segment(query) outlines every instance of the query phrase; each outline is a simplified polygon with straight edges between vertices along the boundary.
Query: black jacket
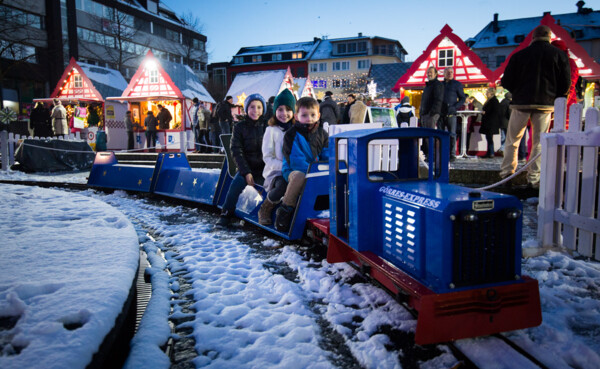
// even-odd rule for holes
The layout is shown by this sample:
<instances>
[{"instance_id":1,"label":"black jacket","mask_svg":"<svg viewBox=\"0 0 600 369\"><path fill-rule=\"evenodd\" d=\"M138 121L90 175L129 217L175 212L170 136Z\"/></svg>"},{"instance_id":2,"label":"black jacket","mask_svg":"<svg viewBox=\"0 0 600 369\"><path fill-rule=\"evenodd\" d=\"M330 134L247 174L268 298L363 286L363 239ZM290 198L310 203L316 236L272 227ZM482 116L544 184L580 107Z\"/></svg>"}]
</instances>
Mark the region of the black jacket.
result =
<instances>
[{"instance_id":1,"label":"black jacket","mask_svg":"<svg viewBox=\"0 0 600 369\"><path fill-rule=\"evenodd\" d=\"M501 85L512 93L512 104L518 106L553 106L556 97L565 97L571 84L569 60L564 52L545 41L535 41L529 46L513 55L510 59L501 80Z\"/></svg>"},{"instance_id":2,"label":"black jacket","mask_svg":"<svg viewBox=\"0 0 600 369\"><path fill-rule=\"evenodd\" d=\"M327 122L330 124L337 124L340 119L340 110L338 105L329 95L321 102L320 106L321 120L323 122Z\"/></svg>"},{"instance_id":3,"label":"black jacket","mask_svg":"<svg viewBox=\"0 0 600 369\"><path fill-rule=\"evenodd\" d=\"M510 109L510 103L509 99L505 98L498 104L500 104L501 116L501 127L504 131L508 128L508 124L510 117L511 112Z\"/></svg>"},{"instance_id":4,"label":"black jacket","mask_svg":"<svg viewBox=\"0 0 600 369\"><path fill-rule=\"evenodd\" d=\"M482 117L482 123L479 132L482 134L498 134L501 123L503 111L502 110L499 102L496 96L494 96L487 100L483 106L483 110L485 113Z\"/></svg>"},{"instance_id":5,"label":"black jacket","mask_svg":"<svg viewBox=\"0 0 600 369\"><path fill-rule=\"evenodd\" d=\"M265 127L264 123L261 119L255 121L247 119L234 125L233 129L231 142L230 146L234 162L237 166L239 172L244 176L251 172L255 178L262 176L264 165L262 157L262 144Z\"/></svg>"},{"instance_id":6,"label":"black jacket","mask_svg":"<svg viewBox=\"0 0 600 369\"><path fill-rule=\"evenodd\" d=\"M235 105L228 102L230 101L225 100L220 103L217 110L217 114L219 118L220 122L233 122L233 116L231 112L231 110Z\"/></svg>"},{"instance_id":7,"label":"black jacket","mask_svg":"<svg viewBox=\"0 0 600 369\"><path fill-rule=\"evenodd\" d=\"M456 115L457 110L460 110L464 104L466 98L464 93L464 89L463 85L458 81L454 79L448 81L444 80L443 84L444 86L444 95L443 100L442 113L446 115Z\"/></svg>"},{"instance_id":8,"label":"black jacket","mask_svg":"<svg viewBox=\"0 0 600 369\"><path fill-rule=\"evenodd\" d=\"M425 115L429 115L440 114L443 100L444 92L444 87L442 83L437 79L431 80L426 82L426 86L423 92L421 101L420 110L420 117L423 117Z\"/></svg>"}]
</instances>

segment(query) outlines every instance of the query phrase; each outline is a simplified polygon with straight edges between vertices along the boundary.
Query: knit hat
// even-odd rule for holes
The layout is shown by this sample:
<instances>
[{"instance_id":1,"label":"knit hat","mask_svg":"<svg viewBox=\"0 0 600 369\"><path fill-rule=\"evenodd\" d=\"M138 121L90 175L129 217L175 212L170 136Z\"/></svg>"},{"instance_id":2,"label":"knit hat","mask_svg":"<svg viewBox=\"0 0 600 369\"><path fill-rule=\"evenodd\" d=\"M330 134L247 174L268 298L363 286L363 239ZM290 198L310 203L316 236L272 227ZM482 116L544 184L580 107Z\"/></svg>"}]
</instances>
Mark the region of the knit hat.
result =
<instances>
[{"instance_id":1,"label":"knit hat","mask_svg":"<svg viewBox=\"0 0 600 369\"><path fill-rule=\"evenodd\" d=\"M293 111L291 112L295 113L295 109L296 101L295 97L291 92L290 90L286 88L280 93L279 93L275 99L273 106L273 110L276 111L279 106L283 105L288 107Z\"/></svg>"},{"instance_id":2,"label":"knit hat","mask_svg":"<svg viewBox=\"0 0 600 369\"><path fill-rule=\"evenodd\" d=\"M263 115L266 111L266 104L265 100L260 94L256 93L248 96L247 97L244 102L244 110L247 115L248 113L248 108L252 101L257 100L261 102L263 107Z\"/></svg>"},{"instance_id":3,"label":"knit hat","mask_svg":"<svg viewBox=\"0 0 600 369\"><path fill-rule=\"evenodd\" d=\"M409 99L410 100L408 96L406 96L402 98L401 103L402 104L409 103Z\"/></svg>"},{"instance_id":4,"label":"knit hat","mask_svg":"<svg viewBox=\"0 0 600 369\"><path fill-rule=\"evenodd\" d=\"M325 94L325 96L332 96L333 94L334 93L330 91L326 91Z\"/></svg>"}]
</instances>

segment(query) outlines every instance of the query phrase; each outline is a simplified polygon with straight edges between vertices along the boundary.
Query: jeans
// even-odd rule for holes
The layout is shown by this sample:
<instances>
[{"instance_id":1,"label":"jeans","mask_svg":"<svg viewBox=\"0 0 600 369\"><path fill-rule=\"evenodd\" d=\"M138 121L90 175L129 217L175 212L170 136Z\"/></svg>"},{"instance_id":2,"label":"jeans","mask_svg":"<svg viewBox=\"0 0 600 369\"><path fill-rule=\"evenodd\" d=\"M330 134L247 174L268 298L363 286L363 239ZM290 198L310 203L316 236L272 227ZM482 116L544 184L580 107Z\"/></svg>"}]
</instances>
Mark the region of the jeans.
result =
<instances>
[{"instance_id":1,"label":"jeans","mask_svg":"<svg viewBox=\"0 0 600 369\"><path fill-rule=\"evenodd\" d=\"M127 131L128 142L127 146L127 150L132 150L134 147L134 132L132 131Z\"/></svg>"},{"instance_id":2,"label":"jeans","mask_svg":"<svg viewBox=\"0 0 600 369\"><path fill-rule=\"evenodd\" d=\"M231 132L231 122L227 121L222 121L218 124L220 125L221 133L222 134L230 134Z\"/></svg>"},{"instance_id":3,"label":"jeans","mask_svg":"<svg viewBox=\"0 0 600 369\"><path fill-rule=\"evenodd\" d=\"M221 146L221 144L219 136L221 134L219 124L215 123L211 123L209 127L210 127L209 132L210 142L212 146ZM212 151L218 153L219 149L215 148L212 148Z\"/></svg>"},{"instance_id":4,"label":"jeans","mask_svg":"<svg viewBox=\"0 0 600 369\"><path fill-rule=\"evenodd\" d=\"M441 130L447 130L450 134L450 157L456 157L456 145L457 137L456 133L457 123L457 119L456 115L447 115L441 122Z\"/></svg>"},{"instance_id":5,"label":"jeans","mask_svg":"<svg viewBox=\"0 0 600 369\"><path fill-rule=\"evenodd\" d=\"M195 150L201 152L210 152L210 148L206 145L209 145L208 133L207 129L200 128L196 125L193 129L195 141Z\"/></svg>"},{"instance_id":6,"label":"jeans","mask_svg":"<svg viewBox=\"0 0 600 369\"><path fill-rule=\"evenodd\" d=\"M284 176L278 176L273 179L272 185L272 189L268 192L267 198L273 203L277 203L281 200L285 193L287 188L287 183L283 177Z\"/></svg>"},{"instance_id":7,"label":"jeans","mask_svg":"<svg viewBox=\"0 0 600 369\"><path fill-rule=\"evenodd\" d=\"M494 150L493 134L489 133L490 134L485 134L486 139L487 143L487 152L486 156L494 156L495 151Z\"/></svg>"},{"instance_id":8,"label":"jeans","mask_svg":"<svg viewBox=\"0 0 600 369\"><path fill-rule=\"evenodd\" d=\"M155 150L156 141L157 137L157 132L155 131L147 131L145 132L146 138L146 147Z\"/></svg>"}]
</instances>

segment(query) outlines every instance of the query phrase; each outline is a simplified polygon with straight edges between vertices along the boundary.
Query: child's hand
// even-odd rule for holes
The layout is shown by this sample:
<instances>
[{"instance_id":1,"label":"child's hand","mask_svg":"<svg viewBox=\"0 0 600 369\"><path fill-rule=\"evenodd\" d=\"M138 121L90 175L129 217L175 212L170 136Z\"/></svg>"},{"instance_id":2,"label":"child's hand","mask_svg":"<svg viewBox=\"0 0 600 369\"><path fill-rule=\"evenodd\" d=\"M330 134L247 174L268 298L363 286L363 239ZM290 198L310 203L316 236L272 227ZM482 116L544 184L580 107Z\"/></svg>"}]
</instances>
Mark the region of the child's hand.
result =
<instances>
[{"instance_id":1,"label":"child's hand","mask_svg":"<svg viewBox=\"0 0 600 369\"><path fill-rule=\"evenodd\" d=\"M250 186L254 186L254 181L253 177L251 173L248 173L245 177L247 185Z\"/></svg>"}]
</instances>

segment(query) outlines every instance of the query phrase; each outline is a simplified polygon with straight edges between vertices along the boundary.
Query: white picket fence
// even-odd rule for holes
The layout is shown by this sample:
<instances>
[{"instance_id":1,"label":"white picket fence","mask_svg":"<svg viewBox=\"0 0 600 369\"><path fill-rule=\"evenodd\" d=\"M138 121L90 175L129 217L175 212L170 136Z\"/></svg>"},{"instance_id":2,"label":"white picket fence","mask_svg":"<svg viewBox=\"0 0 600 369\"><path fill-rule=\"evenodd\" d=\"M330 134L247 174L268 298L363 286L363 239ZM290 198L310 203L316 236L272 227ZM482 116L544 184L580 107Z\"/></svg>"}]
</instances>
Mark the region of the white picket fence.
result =
<instances>
[{"instance_id":1,"label":"white picket fence","mask_svg":"<svg viewBox=\"0 0 600 369\"><path fill-rule=\"evenodd\" d=\"M74 141L81 140L79 131L74 134L72 133L68 135L48 138L41 138L29 136L25 136L17 135L4 131L0 133L1 138L0 143L0 153L2 156L2 167L1 169L5 171L16 162L14 156L16 150L21 142L25 139L41 139L45 140L50 139L56 139L70 141ZM8 160L3 159L8 156Z\"/></svg>"},{"instance_id":2,"label":"white picket fence","mask_svg":"<svg viewBox=\"0 0 600 369\"><path fill-rule=\"evenodd\" d=\"M580 255L600 261L600 220L599 216L600 202L600 185L598 163L600 140L599 112L597 108L587 108L584 123L582 117L583 107L577 103L570 107L568 132L565 130L566 110L566 99L560 98L555 101L554 129L550 133L542 135L542 158L538 214L538 236L543 248L565 248Z\"/></svg>"}]
</instances>

